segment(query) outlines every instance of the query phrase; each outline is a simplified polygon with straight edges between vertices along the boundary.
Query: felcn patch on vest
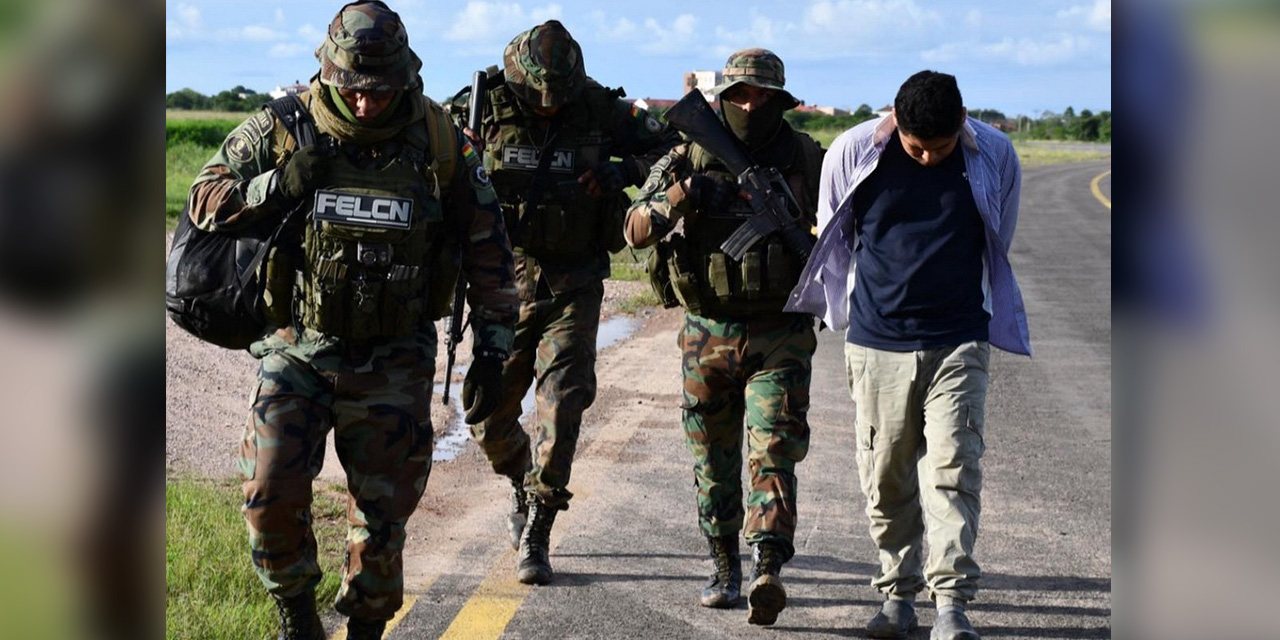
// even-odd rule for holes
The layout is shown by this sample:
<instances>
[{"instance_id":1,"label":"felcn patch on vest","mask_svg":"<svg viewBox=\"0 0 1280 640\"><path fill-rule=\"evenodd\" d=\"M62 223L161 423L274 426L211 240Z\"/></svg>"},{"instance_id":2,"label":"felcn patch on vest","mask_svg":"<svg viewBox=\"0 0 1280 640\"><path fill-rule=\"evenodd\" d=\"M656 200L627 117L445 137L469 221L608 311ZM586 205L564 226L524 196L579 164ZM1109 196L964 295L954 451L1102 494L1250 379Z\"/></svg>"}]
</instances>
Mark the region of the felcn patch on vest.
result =
<instances>
[{"instance_id":1,"label":"felcn patch on vest","mask_svg":"<svg viewBox=\"0 0 1280 640\"><path fill-rule=\"evenodd\" d=\"M325 221L344 225L409 230L411 225L413 201L407 198L379 195L356 194L323 190L317 190L315 200L314 215L316 222Z\"/></svg>"},{"instance_id":2,"label":"felcn patch on vest","mask_svg":"<svg viewBox=\"0 0 1280 640\"><path fill-rule=\"evenodd\" d=\"M507 145L502 148L501 162L506 168L529 170L536 170L541 158L540 150L534 146L514 145ZM575 156L575 151L571 149L554 149L549 152L553 154L549 164L549 172L573 174Z\"/></svg>"}]
</instances>

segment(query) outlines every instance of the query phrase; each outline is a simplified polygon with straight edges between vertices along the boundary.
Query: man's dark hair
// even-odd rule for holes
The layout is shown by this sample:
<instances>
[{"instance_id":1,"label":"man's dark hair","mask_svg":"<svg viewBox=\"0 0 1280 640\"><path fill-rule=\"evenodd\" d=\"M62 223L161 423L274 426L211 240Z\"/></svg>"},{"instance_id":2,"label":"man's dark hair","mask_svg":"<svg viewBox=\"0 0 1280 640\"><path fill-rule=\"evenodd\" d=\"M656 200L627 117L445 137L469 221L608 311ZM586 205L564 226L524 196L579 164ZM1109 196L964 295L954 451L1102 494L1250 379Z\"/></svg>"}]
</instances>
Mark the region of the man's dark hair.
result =
<instances>
[{"instance_id":1,"label":"man's dark hair","mask_svg":"<svg viewBox=\"0 0 1280 640\"><path fill-rule=\"evenodd\" d=\"M953 136L959 132L963 124L963 102L954 76L933 71L925 70L914 74L901 85L894 102L897 124L900 130L923 140Z\"/></svg>"}]
</instances>

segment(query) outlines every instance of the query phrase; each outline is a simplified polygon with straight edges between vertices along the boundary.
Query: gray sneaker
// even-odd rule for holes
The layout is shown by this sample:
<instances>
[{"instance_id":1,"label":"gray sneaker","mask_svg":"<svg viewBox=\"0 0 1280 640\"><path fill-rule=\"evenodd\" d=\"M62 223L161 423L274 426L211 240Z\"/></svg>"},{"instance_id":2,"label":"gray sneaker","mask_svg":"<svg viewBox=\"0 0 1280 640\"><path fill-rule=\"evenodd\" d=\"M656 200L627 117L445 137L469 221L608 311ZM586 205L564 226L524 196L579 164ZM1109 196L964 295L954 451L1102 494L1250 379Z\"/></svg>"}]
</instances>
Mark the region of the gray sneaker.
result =
<instances>
[{"instance_id":1,"label":"gray sneaker","mask_svg":"<svg viewBox=\"0 0 1280 640\"><path fill-rule=\"evenodd\" d=\"M938 609L937 617L930 636L930 640L980 640L980 636L971 625L964 611L955 606L945 606Z\"/></svg>"},{"instance_id":2,"label":"gray sneaker","mask_svg":"<svg viewBox=\"0 0 1280 640\"><path fill-rule=\"evenodd\" d=\"M904 600L886 600L883 604L880 611L868 622L866 629L870 638L887 639L906 639L910 633L918 627L918 618L912 601Z\"/></svg>"}]
</instances>

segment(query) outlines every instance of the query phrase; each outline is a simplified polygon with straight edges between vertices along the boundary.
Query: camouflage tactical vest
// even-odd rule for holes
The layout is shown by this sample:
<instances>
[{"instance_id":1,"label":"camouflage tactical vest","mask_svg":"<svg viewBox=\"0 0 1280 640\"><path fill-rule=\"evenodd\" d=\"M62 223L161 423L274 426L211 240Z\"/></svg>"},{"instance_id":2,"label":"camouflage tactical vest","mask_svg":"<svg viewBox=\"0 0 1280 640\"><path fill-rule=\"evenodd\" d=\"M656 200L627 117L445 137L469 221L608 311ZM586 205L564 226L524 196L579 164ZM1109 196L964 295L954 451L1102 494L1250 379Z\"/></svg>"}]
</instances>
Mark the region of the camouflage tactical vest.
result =
<instances>
[{"instance_id":1,"label":"camouflage tactical vest","mask_svg":"<svg viewBox=\"0 0 1280 640\"><path fill-rule=\"evenodd\" d=\"M801 258L788 249L782 239L775 234L763 239L736 261L721 251L720 246L753 212L750 206L744 199L733 197L725 209L714 211L701 211L691 223L686 217L683 236L675 233L655 255L665 260L675 301L692 313L707 317L729 317L780 313L804 266ZM814 161L816 145L806 137L786 131L789 139L781 140L771 151L769 165L779 168L801 206L810 212L817 193L813 190L821 160ZM695 143L691 144L689 162L693 172L736 184L736 177L719 161Z\"/></svg>"},{"instance_id":2,"label":"camouflage tactical vest","mask_svg":"<svg viewBox=\"0 0 1280 640\"><path fill-rule=\"evenodd\" d=\"M608 151L613 145L610 119L620 93L589 80L581 97L563 107L559 126L548 130L530 126L529 118L516 102L517 98L503 85L491 90L492 119L497 126L496 138L489 139L485 157L486 166L498 196L514 246L535 259L553 263L575 263L596 257L615 241L622 231L616 212L626 209L625 195L616 194L598 198L587 195L576 178L599 163L609 160ZM544 153L551 154L542 171L538 171Z\"/></svg>"},{"instance_id":3,"label":"camouflage tactical vest","mask_svg":"<svg viewBox=\"0 0 1280 640\"><path fill-rule=\"evenodd\" d=\"M456 166L457 138L451 123L437 105L428 101L426 120L407 127L403 135L367 148L345 147L324 136L333 156L329 166L329 183L305 204L312 212L302 233L301 251L272 253L267 266L267 314L294 320L302 326L344 339L362 340L408 336L449 313L453 287L460 272L460 246L457 238L445 233L442 200ZM276 155L285 163L291 150L286 146Z\"/></svg>"}]
</instances>

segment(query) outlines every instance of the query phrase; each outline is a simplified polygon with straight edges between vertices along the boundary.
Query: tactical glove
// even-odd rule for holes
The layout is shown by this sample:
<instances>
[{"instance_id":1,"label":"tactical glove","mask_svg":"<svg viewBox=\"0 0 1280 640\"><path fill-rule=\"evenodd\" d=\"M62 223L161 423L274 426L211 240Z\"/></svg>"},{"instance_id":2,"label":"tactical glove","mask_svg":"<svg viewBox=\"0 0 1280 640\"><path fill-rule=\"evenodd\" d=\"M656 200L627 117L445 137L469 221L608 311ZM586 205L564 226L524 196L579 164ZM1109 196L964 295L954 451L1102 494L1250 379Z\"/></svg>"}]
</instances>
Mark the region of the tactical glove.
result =
<instances>
[{"instance_id":1,"label":"tactical glove","mask_svg":"<svg viewBox=\"0 0 1280 640\"><path fill-rule=\"evenodd\" d=\"M625 161L607 162L601 163L594 168L594 174L604 191L620 191L629 186L639 185L640 177L634 161L624 160Z\"/></svg>"},{"instance_id":2,"label":"tactical glove","mask_svg":"<svg viewBox=\"0 0 1280 640\"><path fill-rule=\"evenodd\" d=\"M291 202L295 202L310 196L322 184L327 173L329 157L316 144L297 149L277 175L277 192L285 199Z\"/></svg>"},{"instance_id":3,"label":"tactical glove","mask_svg":"<svg viewBox=\"0 0 1280 640\"><path fill-rule=\"evenodd\" d=\"M477 356L470 366L464 380L461 398L467 424L477 424L490 416L498 406L502 389L503 358L489 355Z\"/></svg>"},{"instance_id":4,"label":"tactical glove","mask_svg":"<svg viewBox=\"0 0 1280 640\"><path fill-rule=\"evenodd\" d=\"M736 196L739 190L736 184L701 174L694 174L668 190L668 202L682 211L686 219L696 219L702 212L722 210L728 206L732 197Z\"/></svg>"}]
</instances>

